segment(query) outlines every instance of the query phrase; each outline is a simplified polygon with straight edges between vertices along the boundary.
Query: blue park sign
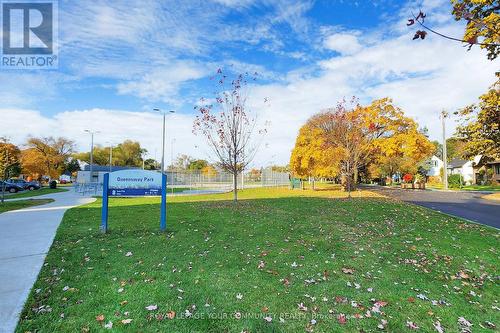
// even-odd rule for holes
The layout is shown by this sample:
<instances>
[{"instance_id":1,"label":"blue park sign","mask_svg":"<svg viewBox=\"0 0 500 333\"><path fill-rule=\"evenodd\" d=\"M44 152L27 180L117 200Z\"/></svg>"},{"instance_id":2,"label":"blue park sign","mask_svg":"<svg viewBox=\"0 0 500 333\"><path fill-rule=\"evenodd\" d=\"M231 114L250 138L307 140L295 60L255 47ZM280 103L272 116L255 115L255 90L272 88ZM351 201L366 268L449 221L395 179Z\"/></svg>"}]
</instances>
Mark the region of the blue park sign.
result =
<instances>
[{"instance_id":1,"label":"blue park sign","mask_svg":"<svg viewBox=\"0 0 500 333\"><path fill-rule=\"evenodd\" d=\"M106 233L108 228L108 207L109 197L118 196L161 196L160 228L163 232L166 228L166 195L167 175L155 171L135 170L123 170L104 174L103 193L101 227L101 231Z\"/></svg>"}]
</instances>

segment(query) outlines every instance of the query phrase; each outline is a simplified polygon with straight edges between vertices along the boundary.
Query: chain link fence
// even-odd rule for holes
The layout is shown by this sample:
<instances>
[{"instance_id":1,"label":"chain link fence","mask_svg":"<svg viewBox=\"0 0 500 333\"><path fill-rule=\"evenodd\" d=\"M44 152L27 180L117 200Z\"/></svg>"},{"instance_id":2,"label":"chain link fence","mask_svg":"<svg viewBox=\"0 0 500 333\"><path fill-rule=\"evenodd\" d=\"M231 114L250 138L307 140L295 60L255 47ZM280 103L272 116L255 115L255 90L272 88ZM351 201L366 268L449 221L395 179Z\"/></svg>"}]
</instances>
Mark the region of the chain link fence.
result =
<instances>
[{"instance_id":1,"label":"chain link fence","mask_svg":"<svg viewBox=\"0 0 500 333\"><path fill-rule=\"evenodd\" d=\"M186 194L207 193L214 193L230 191L233 189L233 175L227 172L214 170L210 172L194 171L185 170L181 171L167 171L167 187L170 192L178 194L182 193ZM281 187L290 186L290 177L288 173L274 171L270 168L258 170L253 170L239 174L237 183L238 189L264 187ZM102 192L102 184L99 180L104 178L103 177L93 177L98 181L74 183L74 191L82 195L100 195Z\"/></svg>"},{"instance_id":2,"label":"chain link fence","mask_svg":"<svg viewBox=\"0 0 500 333\"><path fill-rule=\"evenodd\" d=\"M210 173L198 171L167 171L167 185L175 188L204 189L225 189L229 190L233 188L233 175L227 172L222 172ZM289 186L290 181L289 174L284 172L276 172L270 169L263 169L258 172L245 172L238 175L237 185L239 189L257 187L276 187Z\"/></svg>"}]
</instances>

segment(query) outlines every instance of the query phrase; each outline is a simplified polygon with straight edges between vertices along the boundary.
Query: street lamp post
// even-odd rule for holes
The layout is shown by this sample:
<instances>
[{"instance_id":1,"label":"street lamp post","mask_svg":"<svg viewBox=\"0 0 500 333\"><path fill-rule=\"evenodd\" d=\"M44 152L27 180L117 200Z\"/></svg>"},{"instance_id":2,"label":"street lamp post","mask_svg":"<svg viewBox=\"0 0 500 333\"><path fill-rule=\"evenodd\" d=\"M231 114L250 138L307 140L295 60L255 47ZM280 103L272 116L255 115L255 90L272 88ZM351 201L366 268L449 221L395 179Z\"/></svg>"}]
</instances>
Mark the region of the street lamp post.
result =
<instances>
[{"instance_id":1,"label":"street lamp post","mask_svg":"<svg viewBox=\"0 0 500 333\"><path fill-rule=\"evenodd\" d=\"M108 141L107 143L109 144L109 171L111 174L112 170L112 155L113 143Z\"/></svg>"},{"instance_id":2,"label":"street lamp post","mask_svg":"<svg viewBox=\"0 0 500 333\"><path fill-rule=\"evenodd\" d=\"M164 166L165 158L165 149L166 121L166 112L163 111L158 108L154 108L153 111L159 112L162 113L163 117L163 121L162 140L162 153L161 168L161 172L163 175L165 164ZM171 114L175 113L175 111L171 110L169 111L167 111Z\"/></svg>"},{"instance_id":3,"label":"street lamp post","mask_svg":"<svg viewBox=\"0 0 500 333\"><path fill-rule=\"evenodd\" d=\"M90 161L90 183L92 183L93 179L93 157L94 139L94 134L96 134L100 133L99 131L95 131L86 129L85 132L90 133L91 135L91 142Z\"/></svg>"}]
</instances>

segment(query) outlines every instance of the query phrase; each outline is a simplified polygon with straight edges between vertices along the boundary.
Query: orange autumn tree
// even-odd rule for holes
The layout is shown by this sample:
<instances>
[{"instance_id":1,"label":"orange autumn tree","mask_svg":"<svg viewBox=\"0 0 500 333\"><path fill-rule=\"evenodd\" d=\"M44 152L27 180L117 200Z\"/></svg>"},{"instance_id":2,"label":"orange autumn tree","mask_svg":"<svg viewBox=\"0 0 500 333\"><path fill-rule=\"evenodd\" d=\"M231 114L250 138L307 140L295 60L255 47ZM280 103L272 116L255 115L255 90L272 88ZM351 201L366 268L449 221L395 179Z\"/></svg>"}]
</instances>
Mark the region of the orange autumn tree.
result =
<instances>
[{"instance_id":1,"label":"orange autumn tree","mask_svg":"<svg viewBox=\"0 0 500 333\"><path fill-rule=\"evenodd\" d=\"M57 178L64 170L65 164L72 153L74 149L74 142L65 138L43 137L45 138L29 138L27 144L28 148L21 153L21 161L23 172L34 176L38 178L41 176L47 176L51 178Z\"/></svg>"},{"instance_id":2,"label":"orange autumn tree","mask_svg":"<svg viewBox=\"0 0 500 333\"><path fill-rule=\"evenodd\" d=\"M361 106L354 97L349 103L342 101L334 108L328 109L310 118L300 131L293 149L290 164L294 174L302 177L309 176L335 177L341 176L345 189L350 191L358 181L358 173L361 168L365 168L374 176L390 175L398 171L406 171L418 165L418 163L432 154L434 147L426 137L418 131L418 125L410 118L405 116L402 110L393 104L392 100L388 98L376 100L367 106Z\"/></svg>"}]
</instances>

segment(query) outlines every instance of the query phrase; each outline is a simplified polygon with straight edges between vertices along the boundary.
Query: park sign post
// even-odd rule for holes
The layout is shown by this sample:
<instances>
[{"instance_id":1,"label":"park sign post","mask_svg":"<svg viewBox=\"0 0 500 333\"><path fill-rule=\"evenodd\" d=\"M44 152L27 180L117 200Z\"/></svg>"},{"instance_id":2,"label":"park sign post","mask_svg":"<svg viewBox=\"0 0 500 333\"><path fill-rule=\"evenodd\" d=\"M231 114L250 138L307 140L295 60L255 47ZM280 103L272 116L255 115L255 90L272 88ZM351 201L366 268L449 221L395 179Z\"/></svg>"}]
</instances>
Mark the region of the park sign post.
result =
<instances>
[{"instance_id":1,"label":"park sign post","mask_svg":"<svg viewBox=\"0 0 500 333\"><path fill-rule=\"evenodd\" d=\"M137 170L122 170L104 174L103 190L101 228L102 233L106 233L108 228L108 205L109 197L118 196L161 196L160 230L164 231L166 228L166 193L167 177L165 174L153 171Z\"/></svg>"}]
</instances>

